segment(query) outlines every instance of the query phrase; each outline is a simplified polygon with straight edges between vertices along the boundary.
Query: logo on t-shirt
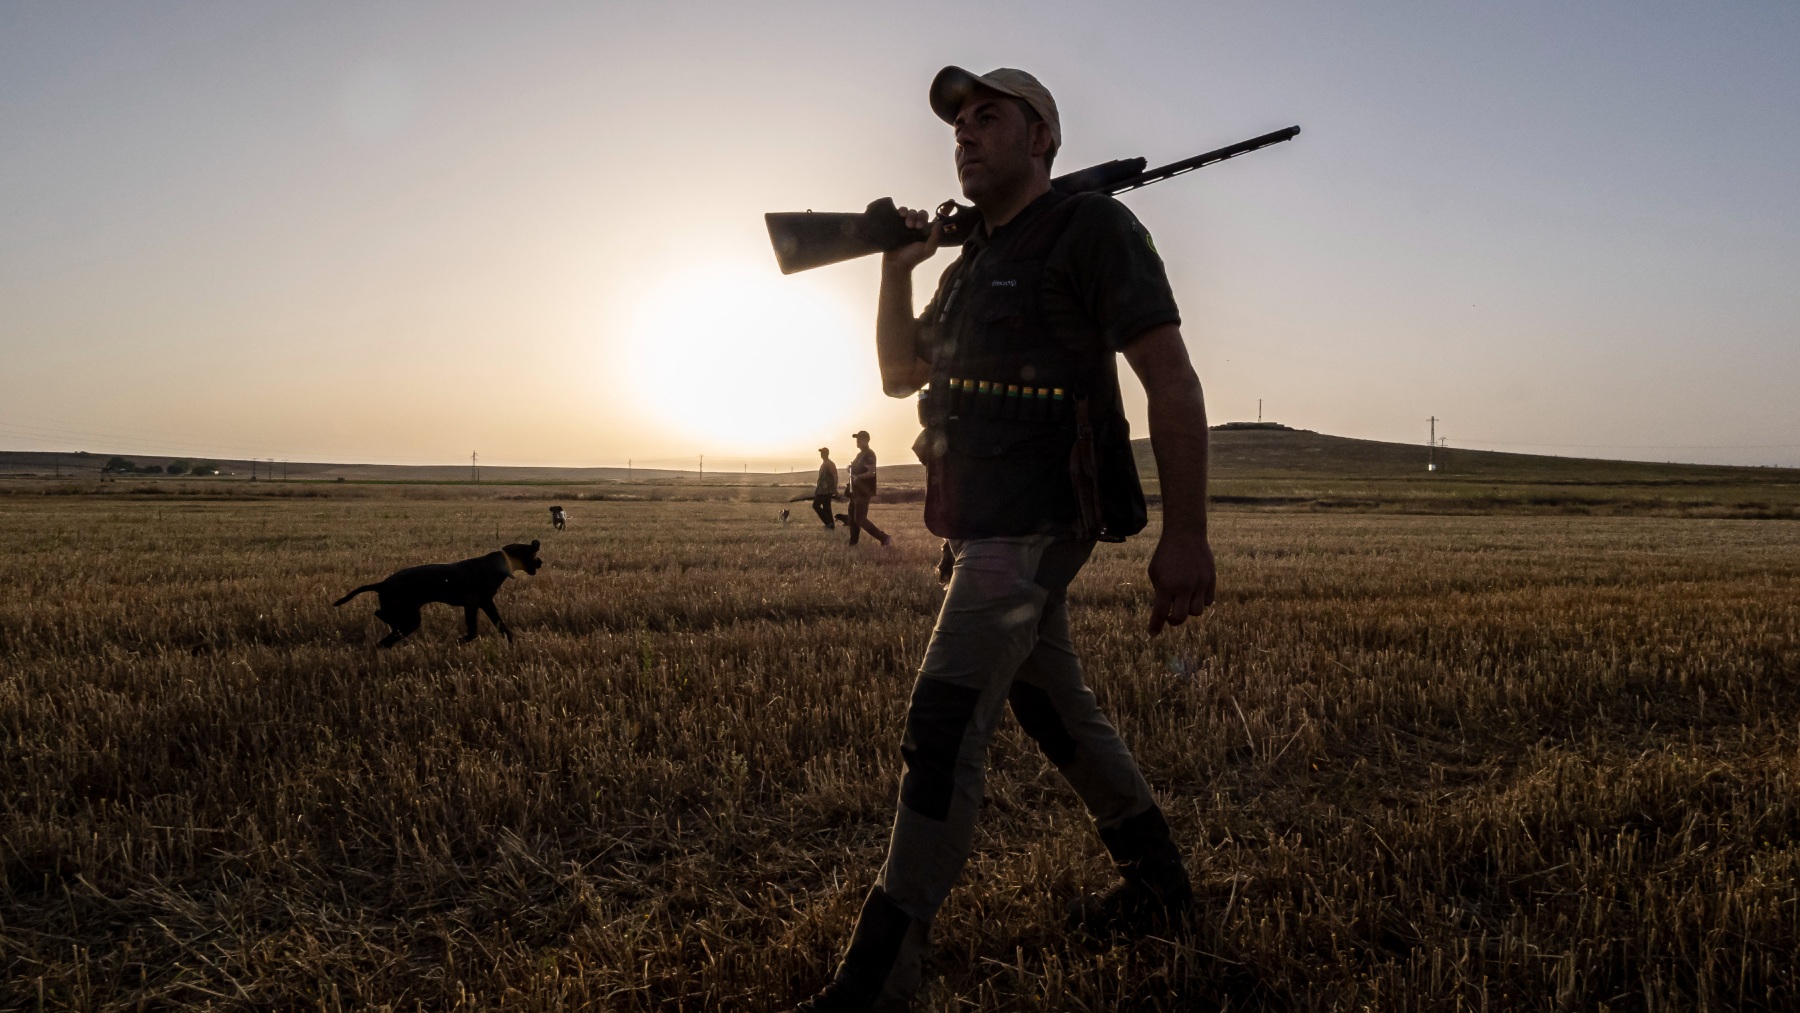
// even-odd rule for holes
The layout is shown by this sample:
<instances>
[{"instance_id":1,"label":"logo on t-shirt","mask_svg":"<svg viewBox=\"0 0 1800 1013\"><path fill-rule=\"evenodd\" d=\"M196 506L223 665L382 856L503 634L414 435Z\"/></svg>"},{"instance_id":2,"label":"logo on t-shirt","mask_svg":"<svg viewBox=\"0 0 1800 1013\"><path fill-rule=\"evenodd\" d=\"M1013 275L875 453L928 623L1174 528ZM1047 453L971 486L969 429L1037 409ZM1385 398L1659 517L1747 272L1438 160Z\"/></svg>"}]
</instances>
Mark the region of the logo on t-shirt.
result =
<instances>
[{"instance_id":1,"label":"logo on t-shirt","mask_svg":"<svg viewBox=\"0 0 1800 1013\"><path fill-rule=\"evenodd\" d=\"M992 281L992 287L1016 287L1017 283L1016 279L997 279Z\"/></svg>"}]
</instances>

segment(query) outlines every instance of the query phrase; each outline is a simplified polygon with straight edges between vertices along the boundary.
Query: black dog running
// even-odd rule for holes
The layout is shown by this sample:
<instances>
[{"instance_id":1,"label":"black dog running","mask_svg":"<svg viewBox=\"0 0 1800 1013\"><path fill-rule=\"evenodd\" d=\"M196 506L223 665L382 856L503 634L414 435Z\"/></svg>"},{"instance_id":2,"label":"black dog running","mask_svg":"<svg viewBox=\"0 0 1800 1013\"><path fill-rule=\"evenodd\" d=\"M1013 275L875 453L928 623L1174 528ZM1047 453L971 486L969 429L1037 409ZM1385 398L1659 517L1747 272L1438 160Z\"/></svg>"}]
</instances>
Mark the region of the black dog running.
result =
<instances>
[{"instance_id":1,"label":"black dog running","mask_svg":"<svg viewBox=\"0 0 1800 1013\"><path fill-rule=\"evenodd\" d=\"M428 564L401 569L380 582L359 587L333 603L340 607L361 593L372 591L379 595L380 606L374 615L389 625L392 631L380 641L379 647L391 647L418 629L421 623L420 606L433 602L464 607L466 627L465 643L477 637L477 611L485 612L497 629L511 641L512 634L495 607L494 596L506 580L520 570L533 576L542 565L538 557L539 541L535 539L528 545L515 543L486 555L448 564Z\"/></svg>"}]
</instances>

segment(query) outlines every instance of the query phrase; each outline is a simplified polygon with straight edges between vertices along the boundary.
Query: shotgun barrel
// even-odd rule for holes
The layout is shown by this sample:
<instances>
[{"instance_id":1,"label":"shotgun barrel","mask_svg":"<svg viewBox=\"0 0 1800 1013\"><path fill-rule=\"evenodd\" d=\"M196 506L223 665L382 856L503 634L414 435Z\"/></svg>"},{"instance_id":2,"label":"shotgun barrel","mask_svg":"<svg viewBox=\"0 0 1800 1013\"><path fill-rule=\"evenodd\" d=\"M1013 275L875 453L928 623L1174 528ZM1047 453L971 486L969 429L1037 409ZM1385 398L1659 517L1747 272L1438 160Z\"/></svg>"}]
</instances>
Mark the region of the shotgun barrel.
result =
<instances>
[{"instance_id":1,"label":"shotgun barrel","mask_svg":"<svg viewBox=\"0 0 1800 1013\"><path fill-rule=\"evenodd\" d=\"M1300 127L1296 125L1159 167L1093 189L1115 196L1213 164L1292 139L1300 133Z\"/></svg>"}]
</instances>

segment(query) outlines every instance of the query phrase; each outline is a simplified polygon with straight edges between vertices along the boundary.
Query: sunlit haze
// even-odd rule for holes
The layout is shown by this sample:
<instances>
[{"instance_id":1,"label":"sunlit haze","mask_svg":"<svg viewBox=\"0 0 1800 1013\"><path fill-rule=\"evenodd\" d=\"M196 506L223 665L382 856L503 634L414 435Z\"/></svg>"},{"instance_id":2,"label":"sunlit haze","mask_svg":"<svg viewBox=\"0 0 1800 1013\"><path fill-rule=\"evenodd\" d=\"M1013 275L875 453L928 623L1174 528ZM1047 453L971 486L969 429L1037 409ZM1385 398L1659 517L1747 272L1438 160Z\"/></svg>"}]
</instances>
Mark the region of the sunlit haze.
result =
<instances>
[{"instance_id":1,"label":"sunlit haze","mask_svg":"<svg viewBox=\"0 0 1800 1013\"><path fill-rule=\"evenodd\" d=\"M851 429L868 427L884 463L910 461L914 407L880 394L872 345L877 263L871 258L783 278L762 230L766 210L856 210L878 196L927 207L956 194L950 132L926 108L926 85L941 65L1032 70L1058 97L1066 136L1058 171L1137 154L1161 163L1297 122L1300 139L1127 196L1166 259L1214 422L1256 417L1340 435L1423 442L1430 415L1453 446L1641 459L1800 465L1800 7L1790 4L1030 4L12 4L0 8L0 448L384 462L594 465L698 460L723 469L806 466L821 444L847 455ZM921 303L947 256L919 271Z\"/></svg>"},{"instance_id":2,"label":"sunlit haze","mask_svg":"<svg viewBox=\"0 0 1800 1013\"><path fill-rule=\"evenodd\" d=\"M789 454L823 425L841 440L855 428L856 413L866 398L850 378L867 375L874 356L869 342L854 340L863 330L838 293L817 277L781 279L743 264L696 264L672 274L636 300L638 317L618 332L627 337L629 388L643 413L701 446L737 448L759 456Z\"/></svg>"}]
</instances>

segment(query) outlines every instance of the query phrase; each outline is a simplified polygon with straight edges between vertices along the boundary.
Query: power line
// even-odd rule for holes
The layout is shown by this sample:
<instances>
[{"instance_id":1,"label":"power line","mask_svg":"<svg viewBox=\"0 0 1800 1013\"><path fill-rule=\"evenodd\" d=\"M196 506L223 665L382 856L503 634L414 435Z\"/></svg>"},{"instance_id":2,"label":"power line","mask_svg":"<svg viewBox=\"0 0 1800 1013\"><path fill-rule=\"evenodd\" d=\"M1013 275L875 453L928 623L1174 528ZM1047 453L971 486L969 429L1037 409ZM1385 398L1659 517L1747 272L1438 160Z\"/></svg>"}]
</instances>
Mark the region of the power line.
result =
<instances>
[{"instance_id":1,"label":"power line","mask_svg":"<svg viewBox=\"0 0 1800 1013\"><path fill-rule=\"evenodd\" d=\"M1665 444L1580 444L1489 440L1472 438L1459 438L1459 444L1477 443L1495 446L1548 447L1583 449L1652 449L1715 450L1777 449L1800 448L1800 443L1776 444L1700 445Z\"/></svg>"},{"instance_id":2,"label":"power line","mask_svg":"<svg viewBox=\"0 0 1800 1013\"><path fill-rule=\"evenodd\" d=\"M203 455L192 451L170 450L170 446L179 446L179 441L152 439L115 434L102 434L51 429L0 423L0 434L23 440L52 440L76 443L86 442L103 444L118 450L156 456L228 456L253 453L255 449L215 444L202 444L211 452Z\"/></svg>"},{"instance_id":3,"label":"power line","mask_svg":"<svg viewBox=\"0 0 1800 1013\"><path fill-rule=\"evenodd\" d=\"M162 434L136 435L120 434L67 426L0 421L0 429L16 430L22 435L50 436L60 438L81 438L144 444L151 443L161 446L180 443L186 440L192 440L213 448L251 453L255 449L216 443L200 437L178 437Z\"/></svg>"},{"instance_id":4,"label":"power line","mask_svg":"<svg viewBox=\"0 0 1800 1013\"><path fill-rule=\"evenodd\" d=\"M110 445L110 449L138 453L144 456L212 456L253 455L261 449L217 443L198 437L180 437L157 434L131 435L68 426L0 421L0 435L24 439L53 439L71 442L96 442ZM190 447L199 446L204 451L168 449L182 446L184 442Z\"/></svg>"}]
</instances>

